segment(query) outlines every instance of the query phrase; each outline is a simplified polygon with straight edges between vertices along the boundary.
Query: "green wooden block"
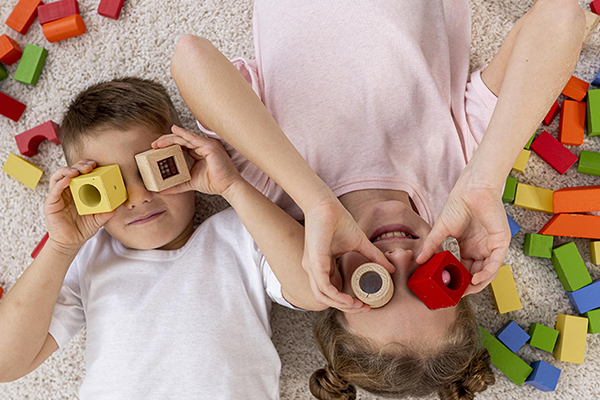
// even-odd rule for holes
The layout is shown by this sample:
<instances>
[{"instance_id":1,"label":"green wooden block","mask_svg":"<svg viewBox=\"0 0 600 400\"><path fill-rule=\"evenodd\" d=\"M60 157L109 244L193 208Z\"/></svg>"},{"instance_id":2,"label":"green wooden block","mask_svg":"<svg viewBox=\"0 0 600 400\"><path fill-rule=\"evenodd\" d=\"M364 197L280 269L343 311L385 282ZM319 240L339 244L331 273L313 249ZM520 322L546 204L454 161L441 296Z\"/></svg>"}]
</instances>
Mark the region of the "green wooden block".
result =
<instances>
[{"instance_id":1,"label":"green wooden block","mask_svg":"<svg viewBox=\"0 0 600 400\"><path fill-rule=\"evenodd\" d=\"M517 183L517 179L513 177L507 177L507 178L504 190L502 197L502 201L505 203L510 203L510 204L514 203L514 201L516 193Z\"/></svg>"},{"instance_id":2,"label":"green wooden block","mask_svg":"<svg viewBox=\"0 0 600 400\"><path fill-rule=\"evenodd\" d=\"M525 235L524 250L524 254L528 256L538 257L545 258L552 258L552 253L553 241L554 237L552 236L537 234L533 234L527 233Z\"/></svg>"},{"instance_id":3,"label":"green wooden block","mask_svg":"<svg viewBox=\"0 0 600 400\"><path fill-rule=\"evenodd\" d=\"M588 318L589 322L588 327L588 333L593 334L600 333L600 308L598 309L592 310L582 314L582 316Z\"/></svg>"},{"instance_id":4,"label":"green wooden block","mask_svg":"<svg viewBox=\"0 0 600 400\"><path fill-rule=\"evenodd\" d=\"M509 349L496 338L480 326L480 332L482 337L483 345L488 351L491 357L491 362L505 374L511 380L518 385L521 385L533 370L530 366Z\"/></svg>"},{"instance_id":5,"label":"green wooden block","mask_svg":"<svg viewBox=\"0 0 600 400\"><path fill-rule=\"evenodd\" d=\"M556 343L559 334L558 330L536 323L531 323L528 333L531 337L529 341L530 345L545 351L552 352Z\"/></svg>"},{"instance_id":6,"label":"green wooden block","mask_svg":"<svg viewBox=\"0 0 600 400\"><path fill-rule=\"evenodd\" d=\"M5 69L3 65L1 63L0 66L0 81L4 80L4 79L8 78L8 74Z\"/></svg>"},{"instance_id":7,"label":"green wooden block","mask_svg":"<svg viewBox=\"0 0 600 400\"><path fill-rule=\"evenodd\" d=\"M530 139L525 146L524 149L529 150L532 143L535 138L536 134L536 132L534 132Z\"/></svg>"},{"instance_id":8,"label":"green wooden block","mask_svg":"<svg viewBox=\"0 0 600 400\"><path fill-rule=\"evenodd\" d=\"M588 91L587 112L587 128L588 136L600 136L600 89L594 89Z\"/></svg>"},{"instance_id":9,"label":"green wooden block","mask_svg":"<svg viewBox=\"0 0 600 400\"><path fill-rule=\"evenodd\" d=\"M592 279L578 250L574 242L570 242L554 249L552 253L551 261L558 275L560 281L566 291L574 291L579 289L592 283Z\"/></svg>"},{"instance_id":10,"label":"green wooden block","mask_svg":"<svg viewBox=\"0 0 600 400\"><path fill-rule=\"evenodd\" d=\"M600 176L600 153L587 151L581 151L577 171L579 173Z\"/></svg>"},{"instance_id":11,"label":"green wooden block","mask_svg":"<svg viewBox=\"0 0 600 400\"><path fill-rule=\"evenodd\" d=\"M27 44L24 50L16 71L14 75L14 79L20 82L28 84L32 86L36 86L48 53L43 47Z\"/></svg>"}]
</instances>

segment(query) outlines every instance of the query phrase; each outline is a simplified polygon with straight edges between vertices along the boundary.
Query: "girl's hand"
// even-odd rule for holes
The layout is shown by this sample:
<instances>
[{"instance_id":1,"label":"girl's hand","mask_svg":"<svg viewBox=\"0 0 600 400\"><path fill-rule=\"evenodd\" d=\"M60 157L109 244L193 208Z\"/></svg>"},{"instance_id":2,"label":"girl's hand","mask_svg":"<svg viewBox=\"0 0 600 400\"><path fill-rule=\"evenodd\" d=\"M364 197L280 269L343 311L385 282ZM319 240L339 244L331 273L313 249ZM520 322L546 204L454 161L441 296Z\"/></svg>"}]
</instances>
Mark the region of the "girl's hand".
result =
<instances>
[{"instance_id":1,"label":"girl's hand","mask_svg":"<svg viewBox=\"0 0 600 400\"><path fill-rule=\"evenodd\" d=\"M209 139L176 126L172 126L172 130L173 134L163 136L152 143L152 149L162 148L177 144L187 149L190 157L195 161L190 171L191 180L160 192L162 194L168 195L193 190L208 194L216 194L221 195L229 189L234 183L242 178L232 162L230 158L219 141L213 139Z\"/></svg>"},{"instance_id":2,"label":"girl's hand","mask_svg":"<svg viewBox=\"0 0 600 400\"><path fill-rule=\"evenodd\" d=\"M51 177L49 194L44 206L44 213L49 236L50 245L54 245L61 252L76 253L83 244L97 233L100 228L113 216L115 212L80 216L77 212L69 186L71 178L91 172L97 164L90 160L82 160L71 167L64 167L56 171Z\"/></svg>"}]
</instances>

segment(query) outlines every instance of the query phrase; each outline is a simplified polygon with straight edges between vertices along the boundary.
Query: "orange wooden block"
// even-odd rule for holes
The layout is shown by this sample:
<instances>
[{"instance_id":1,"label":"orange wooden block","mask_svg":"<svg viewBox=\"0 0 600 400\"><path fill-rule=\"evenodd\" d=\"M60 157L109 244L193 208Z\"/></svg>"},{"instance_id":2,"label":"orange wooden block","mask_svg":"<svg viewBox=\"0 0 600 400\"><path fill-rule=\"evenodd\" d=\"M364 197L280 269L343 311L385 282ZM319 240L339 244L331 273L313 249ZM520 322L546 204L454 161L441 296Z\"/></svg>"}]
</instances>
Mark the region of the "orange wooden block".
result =
<instances>
[{"instance_id":1,"label":"orange wooden block","mask_svg":"<svg viewBox=\"0 0 600 400\"><path fill-rule=\"evenodd\" d=\"M19 0L17 4L7 19L5 24L22 34L26 34L32 24L37 16L37 6L45 4L40 0Z\"/></svg>"},{"instance_id":2,"label":"orange wooden block","mask_svg":"<svg viewBox=\"0 0 600 400\"><path fill-rule=\"evenodd\" d=\"M75 14L68 17L47 23L42 26L44 35L49 42L56 42L80 35L86 32L86 26L83 20L79 14Z\"/></svg>"},{"instance_id":3,"label":"orange wooden block","mask_svg":"<svg viewBox=\"0 0 600 400\"><path fill-rule=\"evenodd\" d=\"M562 104L562 108L560 116L559 131L559 140L562 144L569 145L579 146L583 144L584 134L584 130L586 115L586 103L570 100L564 100Z\"/></svg>"},{"instance_id":4,"label":"orange wooden block","mask_svg":"<svg viewBox=\"0 0 600 400\"><path fill-rule=\"evenodd\" d=\"M580 214L555 214L545 226L540 229L539 234L554 236L560 236L594 239L600 239L600 216Z\"/></svg>"},{"instance_id":5,"label":"orange wooden block","mask_svg":"<svg viewBox=\"0 0 600 400\"><path fill-rule=\"evenodd\" d=\"M574 76L572 76L567 83L565 87L562 92L565 96L577 101L580 102L586 97L587 91L589 87L589 83L578 78Z\"/></svg>"},{"instance_id":6,"label":"orange wooden block","mask_svg":"<svg viewBox=\"0 0 600 400\"><path fill-rule=\"evenodd\" d=\"M0 36L0 62L8 65L12 65L21 58L23 52L19 45L15 41L5 34Z\"/></svg>"},{"instance_id":7,"label":"orange wooden block","mask_svg":"<svg viewBox=\"0 0 600 400\"><path fill-rule=\"evenodd\" d=\"M580 187L568 187L554 191L553 196L553 211L555 214L564 213L583 213L595 211L600 211L600 186L582 186Z\"/></svg>"}]
</instances>

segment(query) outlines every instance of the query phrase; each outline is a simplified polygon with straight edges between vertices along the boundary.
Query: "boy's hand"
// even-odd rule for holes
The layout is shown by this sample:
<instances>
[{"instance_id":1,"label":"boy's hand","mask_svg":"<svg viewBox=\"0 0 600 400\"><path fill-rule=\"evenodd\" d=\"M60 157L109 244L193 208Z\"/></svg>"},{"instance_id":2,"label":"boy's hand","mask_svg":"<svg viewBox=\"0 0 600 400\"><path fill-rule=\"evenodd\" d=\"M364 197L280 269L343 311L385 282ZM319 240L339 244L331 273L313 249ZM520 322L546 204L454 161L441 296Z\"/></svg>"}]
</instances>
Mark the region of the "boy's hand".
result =
<instances>
[{"instance_id":1,"label":"boy's hand","mask_svg":"<svg viewBox=\"0 0 600 400\"><path fill-rule=\"evenodd\" d=\"M76 253L83 244L97 233L100 228L113 216L115 212L80 216L77 212L69 186L71 178L91 172L97 164L90 160L82 160L71 167L62 167L51 176L49 194L44 206L44 213L49 234L49 242L59 250L65 252Z\"/></svg>"},{"instance_id":2,"label":"boy's hand","mask_svg":"<svg viewBox=\"0 0 600 400\"><path fill-rule=\"evenodd\" d=\"M195 161L190 171L191 180L160 192L162 194L168 195L193 190L208 194L216 194L221 195L229 189L234 183L242 178L232 162L230 158L219 141L201 136L174 125L172 129L173 134L163 136L152 143L152 149L162 148L177 144L187 149L190 157Z\"/></svg>"}]
</instances>

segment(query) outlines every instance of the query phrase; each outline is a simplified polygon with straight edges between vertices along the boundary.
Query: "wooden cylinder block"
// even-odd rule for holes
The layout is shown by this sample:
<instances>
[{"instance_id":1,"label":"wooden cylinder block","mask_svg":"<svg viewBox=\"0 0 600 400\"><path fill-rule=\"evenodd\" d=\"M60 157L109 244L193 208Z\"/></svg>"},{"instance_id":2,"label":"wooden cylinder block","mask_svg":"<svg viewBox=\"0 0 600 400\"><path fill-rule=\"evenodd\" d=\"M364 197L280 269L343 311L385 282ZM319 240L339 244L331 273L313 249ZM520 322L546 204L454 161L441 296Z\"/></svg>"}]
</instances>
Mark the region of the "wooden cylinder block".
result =
<instances>
[{"instance_id":1,"label":"wooden cylinder block","mask_svg":"<svg viewBox=\"0 0 600 400\"><path fill-rule=\"evenodd\" d=\"M49 42L55 42L63 40L83 34L86 32L86 26L83 20L79 14L75 14L68 17L47 23L43 25L43 34Z\"/></svg>"},{"instance_id":2,"label":"wooden cylinder block","mask_svg":"<svg viewBox=\"0 0 600 400\"><path fill-rule=\"evenodd\" d=\"M394 286L389 272L381 265L374 263L365 263L357 268L354 272L351 279L351 283L353 291L357 298L372 308L378 308L383 306L391 300L394 292Z\"/></svg>"}]
</instances>

